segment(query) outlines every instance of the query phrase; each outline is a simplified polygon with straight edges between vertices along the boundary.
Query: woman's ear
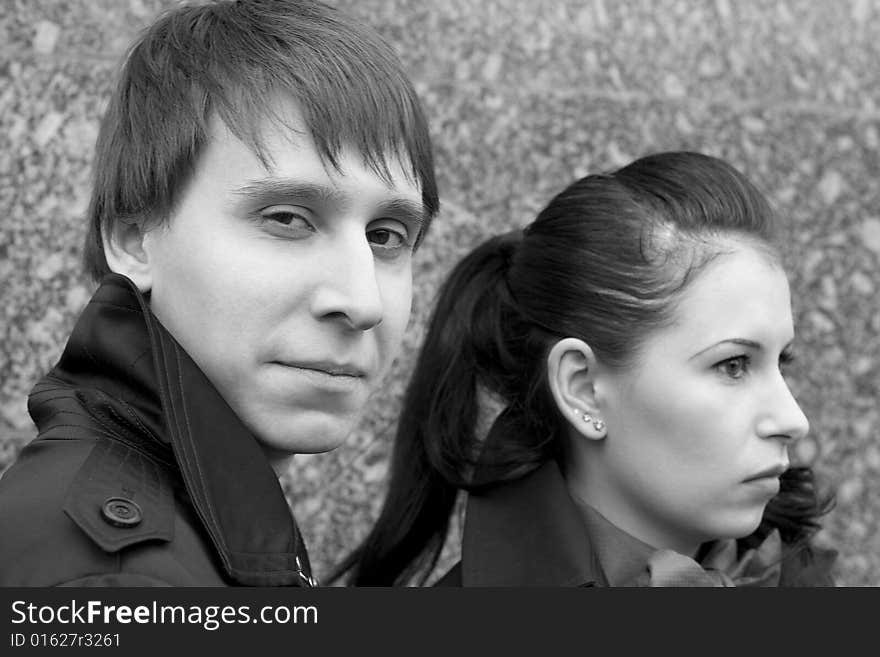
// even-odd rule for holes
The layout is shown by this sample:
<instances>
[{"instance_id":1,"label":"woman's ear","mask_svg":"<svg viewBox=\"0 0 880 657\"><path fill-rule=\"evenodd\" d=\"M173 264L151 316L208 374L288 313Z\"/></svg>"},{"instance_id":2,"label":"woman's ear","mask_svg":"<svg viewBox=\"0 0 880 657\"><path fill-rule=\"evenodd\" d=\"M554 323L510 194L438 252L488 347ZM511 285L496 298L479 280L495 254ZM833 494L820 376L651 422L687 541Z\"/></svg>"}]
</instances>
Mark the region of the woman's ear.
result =
<instances>
[{"instance_id":1,"label":"woman's ear","mask_svg":"<svg viewBox=\"0 0 880 657\"><path fill-rule=\"evenodd\" d=\"M148 253L144 248L144 239L147 233L140 222L136 223L120 222L102 232L103 248L108 265L111 271L128 277L138 288L143 293L149 292L152 286L151 268Z\"/></svg>"},{"instance_id":2,"label":"woman's ear","mask_svg":"<svg viewBox=\"0 0 880 657\"><path fill-rule=\"evenodd\" d=\"M547 357L548 379L550 389L559 410L562 415L576 431L588 439L597 440L603 439L606 435L605 423L600 414L599 406L597 402L595 384L597 372L597 361L591 348L582 340L575 338L563 338L553 345Z\"/></svg>"}]
</instances>

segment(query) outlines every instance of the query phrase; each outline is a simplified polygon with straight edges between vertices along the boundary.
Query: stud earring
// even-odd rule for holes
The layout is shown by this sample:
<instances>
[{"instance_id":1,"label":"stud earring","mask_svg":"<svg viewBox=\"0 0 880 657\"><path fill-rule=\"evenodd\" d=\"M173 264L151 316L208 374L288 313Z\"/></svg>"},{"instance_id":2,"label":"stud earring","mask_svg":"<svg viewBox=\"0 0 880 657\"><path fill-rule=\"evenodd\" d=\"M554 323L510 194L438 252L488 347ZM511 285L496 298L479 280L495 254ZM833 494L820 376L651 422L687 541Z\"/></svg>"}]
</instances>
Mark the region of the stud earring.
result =
<instances>
[{"instance_id":1,"label":"stud earring","mask_svg":"<svg viewBox=\"0 0 880 657\"><path fill-rule=\"evenodd\" d=\"M592 423L596 431L600 432L604 430L606 425L603 420L597 419L593 419L592 416L578 408L574 408L575 413L582 416L583 421L586 423Z\"/></svg>"}]
</instances>

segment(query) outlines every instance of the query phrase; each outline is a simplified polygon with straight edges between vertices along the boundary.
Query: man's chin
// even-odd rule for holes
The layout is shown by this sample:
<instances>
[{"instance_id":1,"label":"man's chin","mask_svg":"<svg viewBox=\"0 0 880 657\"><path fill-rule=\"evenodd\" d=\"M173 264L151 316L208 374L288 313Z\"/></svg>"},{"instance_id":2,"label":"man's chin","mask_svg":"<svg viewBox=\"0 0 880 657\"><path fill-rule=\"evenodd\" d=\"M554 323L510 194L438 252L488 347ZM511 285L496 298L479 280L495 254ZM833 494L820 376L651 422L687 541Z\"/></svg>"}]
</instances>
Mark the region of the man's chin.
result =
<instances>
[{"instance_id":1,"label":"man's chin","mask_svg":"<svg viewBox=\"0 0 880 657\"><path fill-rule=\"evenodd\" d=\"M339 447L344 443L355 427L356 419L349 421L343 421L336 417L329 417L323 421L307 422L301 422L287 428L280 429L276 427L269 428L263 431L254 431L257 439L270 461L285 460L296 454L318 454L331 451Z\"/></svg>"}]
</instances>

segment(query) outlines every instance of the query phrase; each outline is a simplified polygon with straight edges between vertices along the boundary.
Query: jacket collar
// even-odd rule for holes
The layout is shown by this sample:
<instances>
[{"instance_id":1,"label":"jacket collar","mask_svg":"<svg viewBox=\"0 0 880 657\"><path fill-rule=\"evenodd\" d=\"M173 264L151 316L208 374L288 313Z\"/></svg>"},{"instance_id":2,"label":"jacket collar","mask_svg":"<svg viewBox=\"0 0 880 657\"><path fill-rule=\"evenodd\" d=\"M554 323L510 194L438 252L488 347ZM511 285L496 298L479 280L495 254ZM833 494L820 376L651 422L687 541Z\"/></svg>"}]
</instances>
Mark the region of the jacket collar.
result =
<instances>
[{"instance_id":1,"label":"jacket collar","mask_svg":"<svg viewBox=\"0 0 880 657\"><path fill-rule=\"evenodd\" d=\"M607 585L580 510L568 494L559 466L551 459L526 476L494 486L485 492L471 492L468 497L462 543L462 585L467 586L576 586ZM486 442L503 440L507 432L517 430L502 414L494 424Z\"/></svg>"},{"instance_id":2,"label":"jacket collar","mask_svg":"<svg viewBox=\"0 0 880 657\"><path fill-rule=\"evenodd\" d=\"M191 501L228 575L239 584L257 586L303 584L302 566L309 569L305 547L276 476L257 441L194 362L152 313L145 299L129 279L112 273L106 277L78 320L59 363L45 378L63 382L74 390L98 390L120 407L111 419L119 423L120 434L131 435L132 426L137 428L137 437L153 449L171 448ZM49 422L51 417L33 417L38 426Z\"/></svg>"}]
</instances>

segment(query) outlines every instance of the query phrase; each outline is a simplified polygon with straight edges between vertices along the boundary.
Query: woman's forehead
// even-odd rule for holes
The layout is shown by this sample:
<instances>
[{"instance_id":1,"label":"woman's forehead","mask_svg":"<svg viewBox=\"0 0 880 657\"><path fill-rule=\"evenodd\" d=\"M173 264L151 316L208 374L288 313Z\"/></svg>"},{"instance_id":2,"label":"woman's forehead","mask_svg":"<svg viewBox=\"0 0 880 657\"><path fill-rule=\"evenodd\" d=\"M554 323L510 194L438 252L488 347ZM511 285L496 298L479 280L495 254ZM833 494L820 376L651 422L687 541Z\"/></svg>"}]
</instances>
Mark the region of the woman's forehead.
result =
<instances>
[{"instance_id":1,"label":"woman's forehead","mask_svg":"<svg viewBox=\"0 0 880 657\"><path fill-rule=\"evenodd\" d=\"M786 344L791 340L793 330L789 286L785 273L778 261L770 256L766 250L742 243L718 253L698 271L678 296L674 305L670 325L655 332L654 339L663 341L667 345L698 351L713 343L734 339ZM653 337L649 335L646 342L650 343Z\"/></svg>"}]
</instances>

